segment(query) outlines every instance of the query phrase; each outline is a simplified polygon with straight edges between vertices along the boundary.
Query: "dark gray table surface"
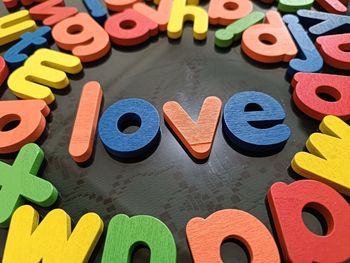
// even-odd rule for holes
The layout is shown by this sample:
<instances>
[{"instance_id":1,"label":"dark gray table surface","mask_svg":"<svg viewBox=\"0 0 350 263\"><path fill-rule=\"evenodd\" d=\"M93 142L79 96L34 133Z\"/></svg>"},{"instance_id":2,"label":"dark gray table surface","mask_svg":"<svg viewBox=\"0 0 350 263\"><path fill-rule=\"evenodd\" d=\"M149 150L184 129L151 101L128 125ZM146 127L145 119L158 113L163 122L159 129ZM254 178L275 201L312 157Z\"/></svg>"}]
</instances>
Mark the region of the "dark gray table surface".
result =
<instances>
[{"instance_id":1,"label":"dark gray table surface","mask_svg":"<svg viewBox=\"0 0 350 263\"><path fill-rule=\"evenodd\" d=\"M250 213L263 222L273 233L276 238L266 201L266 194L272 184L280 181L289 183L302 178L291 171L290 162L296 152L303 150L308 135L318 129L318 122L309 118L296 108L291 99L291 90L289 82L285 78L287 63L268 65L254 62L242 53L239 44L230 49L224 50L216 49L214 43L214 31L221 27L210 27L206 41L197 42L193 40L191 23L187 23L182 37L179 41L168 40L165 32L140 46L129 48L114 46L109 55L97 62L84 65L84 71L77 75L70 76L70 86L61 92L55 92L56 97L44 136L38 142L45 152L46 162L39 175L52 182L60 192L60 198L55 206L64 209L71 217L73 222L77 222L84 213L91 211L98 213L105 223L104 233L90 261L100 263L108 222L115 214L124 213L130 216L144 214L155 216L163 221L170 229L176 241L178 254L178 262L192 262L185 234L186 223L193 217L205 217L218 210L228 208L240 209ZM282 104L287 114L286 122L292 130L292 135L282 151L270 157L253 157L244 155L232 149L223 137L221 121L218 128L210 158L204 163L196 163L189 157L161 119L161 143L153 154L145 160L134 163L125 163L115 160L107 153L99 139L96 140L95 152L92 162L82 167L77 165L68 155L68 146L78 102L83 85L90 80L96 80L101 83L104 93L103 110L120 99L133 97L146 99L156 107L161 114L163 104L170 100L178 101L195 120L203 101L208 96L215 95L222 99L224 105L233 94L242 91L260 91L269 94ZM248 257L238 242L227 242L222 247L222 256L225 262L248 262ZM322 226L316 218L306 212L305 217L309 227L317 233L322 233ZM12 100L16 98L4 84L0 89L0 100ZM144 260L149 257L148 251L144 248L137 251L133 262L149 262ZM82 11L87 11L81 1L66 0L66 5L76 6ZM7 230L0 229L0 256L5 244ZM255 10L266 10L272 8L255 1ZM1 161L12 163L14 156L0 156ZM51 209L37 208L42 217ZM1 17L8 12L1 3L0 10ZM334 73L340 72L326 67L323 72ZM0 48L1 53L7 50L10 44ZM202 5L207 8L208 2Z\"/></svg>"}]
</instances>

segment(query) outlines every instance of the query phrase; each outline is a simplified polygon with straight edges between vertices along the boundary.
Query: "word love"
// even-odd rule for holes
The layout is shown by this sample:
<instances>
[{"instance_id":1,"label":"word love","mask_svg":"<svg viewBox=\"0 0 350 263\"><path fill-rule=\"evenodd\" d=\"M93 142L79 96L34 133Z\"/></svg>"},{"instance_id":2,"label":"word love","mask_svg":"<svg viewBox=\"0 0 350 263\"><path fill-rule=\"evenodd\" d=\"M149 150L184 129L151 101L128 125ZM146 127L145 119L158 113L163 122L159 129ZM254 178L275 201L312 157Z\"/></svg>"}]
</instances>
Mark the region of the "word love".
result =
<instances>
[{"instance_id":1,"label":"word love","mask_svg":"<svg viewBox=\"0 0 350 263\"><path fill-rule=\"evenodd\" d=\"M89 82L84 86L77 112L69 147L69 151L73 159L77 162L86 162L92 154L97 127L100 138L108 152L121 159L133 159L142 157L153 151L158 144L161 134L159 112L153 105L145 100L133 98L120 100L107 108L99 119L102 96L102 90L98 82ZM283 124L285 113L281 105L273 98L261 92L248 91L235 94L227 102L224 107L222 116L223 132L229 141L244 151L265 154L277 152L284 146L291 133L287 125ZM180 140L193 158L201 160L208 158L210 153L221 114L222 104L221 100L215 96L204 99L198 118L195 122L176 101L170 101L164 104L163 109L164 120ZM18 151L23 145L36 141L44 130L46 122L45 118L49 113L49 109L43 100L24 100L20 101L0 101L0 118L3 122L2 126L14 121L19 121L18 126L12 130L0 132L7 136L0 136L0 152L7 153ZM138 128L134 133L128 133L124 132L128 126L137 126Z\"/></svg>"},{"instance_id":2,"label":"word love","mask_svg":"<svg viewBox=\"0 0 350 263\"><path fill-rule=\"evenodd\" d=\"M332 188L320 182L309 180L300 180L289 185L279 182L272 185L267 194L268 203L282 251L285 262L346 262L350 257L350 241L348 237L350 233L350 209L346 200ZM24 262L66 262L79 263L88 261L100 238L103 231L103 221L96 213L88 213L82 216L72 232L70 218L62 209L55 209L48 213L39 224L39 214L31 206L25 205L17 209L13 215L7 237L3 258L3 263ZM256 262L281 262L280 256L276 242L270 232L262 222L252 215L243 211L234 209L226 209L215 212L206 218L191 218L186 227L186 234L193 261L203 263L222 262L220 248L224 241L233 237L243 243L249 252L249 257ZM144 215L139 215L131 217L123 214L113 216L109 223L102 256L102 263L118 262L129 262L132 254L140 243L150 248L150 261L175 263L177 258L176 244L173 235L167 226L155 217ZM329 230L326 235L316 235L305 226L302 217L302 212L308 208L312 208L322 214Z\"/></svg>"}]
</instances>

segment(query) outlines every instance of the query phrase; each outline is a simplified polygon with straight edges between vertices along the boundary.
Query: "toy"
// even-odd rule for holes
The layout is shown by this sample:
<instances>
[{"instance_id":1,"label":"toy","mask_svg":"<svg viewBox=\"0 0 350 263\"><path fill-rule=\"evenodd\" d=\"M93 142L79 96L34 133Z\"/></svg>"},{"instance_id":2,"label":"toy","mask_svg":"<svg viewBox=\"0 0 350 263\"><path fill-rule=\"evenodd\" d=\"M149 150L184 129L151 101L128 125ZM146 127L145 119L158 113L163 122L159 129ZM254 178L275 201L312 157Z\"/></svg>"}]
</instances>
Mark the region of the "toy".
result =
<instances>
[{"instance_id":1,"label":"toy","mask_svg":"<svg viewBox=\"0 0 350 263\"><path fill-rule=\"evenodd\" d=\"M290 136L291 132L288 126L284 124L282 124L285 118L285 113L281 105L273 98L261 92L249 91L248 91L235 94L230 98L224 107L223 118L223 131L229 140L240 149L255 154L270 154L279 150L283 147Z\"/></svg>"},{"instance_id":2,"label":"toy","mask_svg":"<svg viewBox=\"0 0 350 263\"><path fill-rule=\"evenodd\" d=\"M111 154L117 157L125 159L139 158L145 155L156 147L161 134L160 129L160 118L158 112L154 106L145 100L133 98L131 99L124 99L117 102L112 105L105 111L100 119L98 126L99 136L105 147ZM123 130L131 125L138 126L138 130L132 133L124 133Z\"/></svg>"},{"instance_id":3,"label":"toy","mask_svg":"<svg viewBox=\"0 0 350 263\"><path fill-rule=\"evenodd\" d=\"M245 30L242 36L242 42L241 47L244 53L253 59L260 62L269 63L281 62L282 61L287 62L296 56L298 51L279 13L275 11L267 11L264 24L257 24L252 26Z\"/></svg>"},{"instance_id":4,"label":"toy","mask_svg":"<svg viewBox=\"0 0 350 263\"><path fill-rule=\"evenodd\" d=\"M24 262L50 262L54 263L69 262L76 262L87 263L103 231L103 222L97 214L93 213L88 213L82 216L79 221L75 224L74 231L71 230L71 220L68 214L61 209L55 209L49 212L39 225L39 213L30 206L26 205L17 209L12 218L4 253L3 263Z\"/></svg>"},{"instance_id":5,"label":"toy","mask_svg":"<svg viewBox=\"0 0 350 263\"><path fill-rule=\"evenodd\" d=\"M103 29L92 17L85 13L78 13L77 15L68 18L56 24L52 31L52 35L59 47L63 49L72 51L73 55L80 58L81 62L90 62L95 61L105 56L110 51L111 47L108 34Z\"/></svg>"},{"instance_id":6,"label":"toy","mask_svg":"<svg viewBox=\"0 0 350 263\"><path fill-rule=\"evenodd\" d=\"M208 15L206 11L202 8L193 4L189 3L187 6L186 0L174 0L172 9L168 25L167 32L168 37L172 39L177 39L181 37L183 29L183 23L190 20L193 21L193 37L197 40L203 40L206 38L208 30Z\"/></svg>"},{"instance_id":7,"label":"toy","mask_svg":"<svg viewBox=\"0 0 350 263\"><path fill-rule=\"evenodd\" d=\"M116 44L124 46L130 46L137 45L142 43L151 37L158 35L158 25L147 17L143 15L132 9L127 9L127 10L112 16L107 20L105 24L105 28L106 32L110 35L111 41Z\"/></svg>"},{"instance_id":8,"label":"toy","mask_svg":"<svg viewBox=\"0 0 350 263\"><path fill-rule=\"evenodd\" d=\"M129 8L130 8L137 2L141 2L141 0L104 0L106 4L108 9L112 11L119 12L126 10Z\"/></svg>"},{"instance_id":9,"label":"toy","mask_svg":"<svg viewBox=\"0 0 350 263\"><path fill-rule=\"evenodd\" d=\"M288 66L287 75L292 76L298 72L318 72L322 70L323 64L323 60L321 56L315 46L313 42L309 37L307 33L299 22L298 17L293 15L285 15L283 18L284 22L288 24L288 28L294 39L299 49L298 58L295 58L290 61Z\"/></svg>"},{"instance_id":10,"label":"toy","mask_svg":"<svg viewBox=\"0 0 350 263\"><path fill-rule=\"evenodd\" d=\"M234 41L238 41L242 37L242 33L248 28L255 24L260 23L263 21L265 15L262 12L254 11L253 12L246 16L236 21L229 25L224 29L220 29L215 32L215 45L219 47L224 48L231 46Z\"/></svg>"},{"instance_id":11,"label":"toy","mask_svg":"<svg viewBox=\"0 0 350 263\"><path fill-rule=\"evenodd\" d=\"M47 26L52 26L61 21L71 16L75 15L78 11L76 8L72 7L65 7L64 0L47 0L33 7L29 10L31 17L35 20L43 21L43 24Z\"/></svg>"},{"instance_id":12,"label":"toy","mask_svg":"<svg viewBox=\"0 0 350 263\"><path fill-rule=\"evenodd\" d=\"M244 243L248 250L250 255L251 262L258 262L263 263L267 262L276 263L280 262L279 252L275 242L269 230L255 217L245 212L234 209L226 209L215 212L205 219L201 218L192 218L188 223L186 227L186 233L188 242L194 262L209 263L222 263L220 252L221 245L226 239L233 238L237 239Z\"/></svg>"},{"instance_id":13,"label":"toy","mask_svg":"<svg viewBox=\"0 0 350 263\"><path fill-rule=\"evenodd\" d=\"M350 117L350 76L345 76L315 73L300 73L295 74L291 84L294 89L293 94L293 99L298 108L303 111L307 115L318 120L322 120L327 115L335 115L347 121ZM321 97L323 93L331 97L329 98Z\"/></svg>"},{"instance_id":14,"label":"toy","mask_svg":"<svg viewBox=\"0 0 350 263\"><path fill-rule=\"evenodd\" d=\"M44 131L46 126L46 121L45 117L49 115L50 109L43 100L16 100L14 101L0 101L0 154L5 154L17 152L26 144L34 142L39 138ZM19 121L18 126L9 130L2 130L8 123Z\"/></svg>"},{"instance_id":15,"label":"toy","mask_svg":"<svg viewBox=\"0 0 350 263\"><path fill-rule=\"evenodd\" d=\"M347 5L349 4L349 0L316 0L317 3L324 8L327 12L331 13L340 14L346 15L347 11Z\"/></svg>"},{"instance_id":16,"label":"toy","mask_svg":"<svg viewBox=\"0 0 350 263\"><path fill-rule=\"evenodd\" d=\"M99 24L104 25L104 23L107 19L107 15L108 15L106 8L103 5L100 0L82 0L89 11L89 13Z\"/></svg>"},{"instance_id":17,"label":"toy","mask_svg":"<svg viewBox=\"0 0 350 263\"><path fill-rule=\"evenodd\" d=\"M140 2L138 2L133 5L133 9L145 16L159 25L159 31L166 31L172 7L173 0L155 0L155 4L159 5L158 6L158 10L155 10L144 3Z\"/></svg>"},{"instance_id":18,"label":"toy","mask_svg":"<svg viewBox=\"0 0 350 263\"><path fill-rule=\"evenodd\" d=\"M30 13L26 10L22 10L7 15L0 18L0 46L3 45L7 44L16 40L20 38L21 35L25 32L31 31L35 31L37 27L35 21L31 20L29 14Z\"/></svg>"},{"instance_id":19,"label":"toy","mask_svg":"<svg viewBox=\"0 0 350 263\"><path fill-rule=\"evenodd\" d=\"M329 186L313 180L299 180L288 185L280 182L273 184L268 193L268 201L275 226L284 256L286 262L345 262L350 258L350 254L348 248L350 244L348 237L350 230L349 226L350 214L348 202L342 196ZM308 229L303 222L302 213L305 208L312 208L319 212L325 220L327 225L328 230L326 234L322 236L315 234Z\"/></svg>"},{"instance_id":20,"label":"toy","mask_svg":"<svg viewBox=\"0 0 350 263\"><path fill-rule=\"evenodd\" d=\"M311 153L305 152L300 152L295 155L292 161L291 165L294 171L305 177L323 182L329 185L338 191L349 196L350 194L350 180L348 174L348 170L350 165L347 161L350 155L348 150L350 146L350 138L349 133L350 129L348 125L340 119L334 116L327 116L321 121L320 128L321 133L315 133L310 136L306 144L307 150Z\"/></svg>"},{"instance_id":21,"label":"toy","mask_svg":"<svg viewBox=\"0 0 350 263\"><path fill-rule=\"evenodd\" d=\"M0 87L3 84L7 77L9 73L9 70L4 59L0 55Z\"/></svg>"},{"instance_id":22,"label":"toy","mask_svg":"<svg viewBox=\"0 0 350 263\"><path fill-rule=\"evenodd\" d=\"M350 52L348 51L350 46L350 33L346 34L342 34L318 37L316 41L316 45L323 57L327 64L339 69L350 70Z\"/></svg>"},{"instance_id":23,"label":"toy","mask_svg":"<svg viewBox=\"0 0 350 263\"><path fill-rule=\"evenodd\" d=\"M335 34L342 33L348 33L350 24L350 16L333 14L322 12L313 11L307 10L298 10L297 14L301 23L306 26L310 26L308 30L312 37L315 38L318 36Z\"/></svg>"},{"instance_id":24,"label":"toy","mask_svg":"<svg viewBox=\"0 0 350 263\"><path fill-rule=\"evenodd\" d=\"M11 9L9 8L14 8L20 3L25 6L27 6L31 5L35 2L41 2L46 0L2 0L2 1L6 7L6 8Z\"/></svg>"},{"instance_id":25,"label":"toy","mask_svg":"<svg viewBox=\"0 0 350 263\"><path fill-rule=\"evenodd\" d=\"M143 244L148 246L152 252L150 258L150 262L159 262L176 263L176 244L171 232L163 222L154 217L145 215L129 217L126 215L120 214L113 217L109 223L105 245L101 263L118 262L126 262L130 261L132 253L138 244Z\"/></svg>"},{"instance_id":26,"label":"toy","mask_svg":"<svg viewBox=\"0 0 350 263\"><path fill-rule=\"evenodd\" d=\"M44 158L44 154L40 147L35 144L28 144L23 146L19 152L15 161L12 166L2 162L0 162L0 187L1 185L0 194L1 195L0 202L0 227L5 228L9 225L11 217L15 210L25 202L25 200L29 200L32 203L45 207L51 206L56 200L58 196L58 193L55 187L49 182L36 176Z\"/></svg>"},{"instance_id":27,"label":"toy","mask_svg":"<svg viewBox=\"0 0 350 263\"><path fill-rule=\"evenodd\" d=\"M48 87L58 89L62 89L68 86L69 82L65 72L73 74L79 73L82 69L81 61L77 57L53 50L43 48L38 50L30 57L28 59L23 66L19 68L11 74L8 80L8 85L10 89L17 97L25 99L43 99L48 104L52 103L55 99L55 98L52 92Z\"/></svg>"},{"instance_id":28,"label":"toy","mask_svg":"<svg viewBox=\"0 0 350 263\"><path fill-rule=\"evenodd\" d=\"M278 0L278 4L277 9L282 12L285 13L294 13L302 9L302 10L311 9L312 6L314 2L314 0Z\"/></svg>"},{"instance_id":29,"label":"toy","mask_svg":"<svg viewBox=\"0 0 350 263\"><path fill-rule=\"evenodd\" d=\"M193 121L189 115L185 111L177 102L173 101L166 102L163 106L163 113L165 121L174 132L194 158L199 159L207 159L210 153L220 116L221 112L222 103L220 99L216 97L207 97L204 102L197 121Z\"/></svg>"},{"instance_id":30,"label":"toy","mask_svg":"<svg viewBox=\"0 0 350 263\"><path fill-rule=\"evenodd\" d=\"M69 147L69 153L74 160L79 163L84 162L91 158L93 147L99 114L102 100L103 92L99 83L94 81L91 81L86 84L83 89L81 96L77 113L71 137Z\"/></svg>"},{"instance_id":31,"label":"toy","mask_svg":"<svg viewBox=\"0 0 350 263\"><path fill-rule=\"evenodd\" d=\"M48 47L51 40L51 27L44 26L39 28L34 32L27 32L20 36L21 40L11 47L4 55L6 62L11 69L15 69L21 66L34 51L40 48Z\"/></svg>"},{"instance_id":32,"label":"toy","mask_svg":"<svg viewBox=\"0 0 350 263\"><path fill-rule=\"evenodd\" d=\"M209 4L208 14L209 16L209 22L212 26L217 24L227 26L235 21L243 18L250 14L253 10L253 3L249 0L238 1L236 0L211 0Z\"/></svg>"}]
</instances>

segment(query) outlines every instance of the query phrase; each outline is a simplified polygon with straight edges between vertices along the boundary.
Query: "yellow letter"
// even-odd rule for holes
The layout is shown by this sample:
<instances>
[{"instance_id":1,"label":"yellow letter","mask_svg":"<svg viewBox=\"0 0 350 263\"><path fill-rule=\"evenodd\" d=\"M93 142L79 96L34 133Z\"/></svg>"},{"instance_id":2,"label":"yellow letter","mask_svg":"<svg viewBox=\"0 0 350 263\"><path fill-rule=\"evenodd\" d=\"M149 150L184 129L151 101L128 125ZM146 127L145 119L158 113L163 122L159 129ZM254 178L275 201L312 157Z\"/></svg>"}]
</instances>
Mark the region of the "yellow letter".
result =
<instances>
[{"instance_id":1,"label":"yellow letter","mask_svg":"<svg viewBox=\"0 0 350 263\"><path fill-rule=\"evenodd\" d=\"M13 72L8 79L8 86L13 93L18 97L24 99L42 99L48 104L52 103L55 99L55 98L52 92L48 87L58 89L62 89L69 85L69 81L65 73L76 74L82 70L80 59L74 56L53 50L47 49L39 49L31 56L27 60L24 65Z\"/></svg>"},{"instance_id":2,"label":"yellow letter","mask_svg":"<svg viewBox=\"0 0 350 263\"><path fill-rule=\"evenodd\" d=\"M69 216L61 209L55 209L48 213L39 226L39 214L31 206L25 205L17 209L12 217L4 252L3 263L36 263L40 262L59 263L81 263L88 262L89 258L99 239L103 230L103 222L97 214L93 213L86 214L79 220L72 234L71 232L71 221Z\"/></svg>"},{"instance_id":3,"label":"yellow letter","mask_svg":"<svg viewBox=\"0 0 350 263\"><path fill-rule=\"evenodd\" d=\"M311 153L303 152L297 153L291 163L293 170L305 177L323 182L331 186L340 192L349 196L350 196L350 127L338 117L332 116L326 116L320 124L320 129L322 133L315 133L310 136L306 144L307 149Z\"/></svg>"},{"instance_id":4,"label":"yellow letter","mask_svg":"<svg viewBox=\"0 0 350 263\"><path fill-rule=\"evenodd\" d=\"M0 18L0 46L11 42L16 40L20 38L20 37L24 32L31 31L35 31L36 29L36 22L30 19L29 11L25 10L21 11L15 12Z\"/></svg>"},{"instance_id":5,"label":"yellow letter","mask_svg":"<svg viewBox=\"0 0 350 263\"><path fill-rule=\"evenodd\" d=\"M194 33L193 34L194 38L198 40L202 40L206 38L207 33L208 29L208 15L206 11L202 8L194 5L198 4L198 1L194 0L189 0L190 5L186 5L186 0L174 0L169 21L167 31L168 29L168 37L174 39L180 38L182 34L183 28L183 24L185 21L192 20L194 25L193 24L193 29Z\"/></svg>"}]
</instances>

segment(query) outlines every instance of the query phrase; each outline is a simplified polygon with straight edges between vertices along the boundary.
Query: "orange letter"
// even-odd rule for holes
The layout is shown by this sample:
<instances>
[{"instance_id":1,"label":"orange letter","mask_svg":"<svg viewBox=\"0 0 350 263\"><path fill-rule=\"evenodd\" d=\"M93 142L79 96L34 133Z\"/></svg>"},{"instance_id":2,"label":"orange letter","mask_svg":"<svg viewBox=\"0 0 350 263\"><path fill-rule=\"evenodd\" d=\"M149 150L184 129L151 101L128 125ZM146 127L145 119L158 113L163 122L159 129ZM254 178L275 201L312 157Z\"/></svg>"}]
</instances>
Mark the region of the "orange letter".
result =
<instances>
[{"instance_id":1,"label":"orange letter","mask_svg":"<svg viewBox=\"0 0 350 263\"><path fill-rule=\"evenodd\" d=\"M38 139L45 129L46 123L45 117L50 113L50 109L43 100L17 100L13 101L0 101L0 154L11 153L18 151L25 144L34 142ZM8 131L2 131L5 125L15 121L19 121L18 126Z\"/></svg>"},{"instance_id":2,"label":"orange letter","mask_svg":"<svg viewBox=\"0 0 350 263\"><path fill-rule=\"evenodd\" d=\"M222 263L220 252L220 248L223 241L230 238L234 238L240 240L248 249L250 256L251 262L258 263L275 263L280 262L279 253L275 241L267 228L255 217L243 211L232 209L226 209L211 214L207 219L199 218L194 218L189 221L186 228L186 232L189 245L193 258L194 262L201 263Z\"/></svg>"},{"instance_id":3,"label":"orange letter","mask_svg":"<svg viewBox=\"0 0 350 263\"><path fill-rule=\"evenodd\" d=\"M76 8L72 7L65 7L65 5L64 0L48 0L33 7L29 10L31 17L35 20L43 21L43 24L47 26L52 26L61 21L77 13L78 11Z\"/></svg>"},{"instance_id":4,"label":"orange letter","mask_svg":"<svg viewBox=\"0 0 350 263\"><path fill-rule=\"evenodd\" d=\"M85 162L90 158L92 153L98 119L101 105L102 97L102 90L100 84L97 82L93 81L86 84L83 89L80 100L78 111L76 117L72 134L69 147L69 152L73 159L77 162Z\"/></svg>"},{"instance_id":5,"label":"orange letter","mask_svg":"<svg viewBox=\"0 0 350 263\"><path fill-rule=\"evenodd\" d=\"M298 51L290 34L279 13L275 11L268 11L266 15L264 24L257 24L252 26L245 31L244 32L242 38L242 43L241 48L249 57L257 61L267 63L273 63L282 61L287 62L296 56Z\"/></svg>"},{"instance_id":6,"label":"orange letter","mask_svg":"<svg viewBox=\"0 0 350 263\"><path fill-rule=\"evenodd\" d=\"M72 51L73 55L79 57L82 62L91 62L100 59L108 53L111 47L108 34L104 30L91 16L85 13L80 13L75 16L64 20L57 24L53 29L52 34L58 46L63 49Z\"/></svg>"},{"instance_id":7,"label":"orange letter","mask_svg":"<svg viewBox=\"0 0 350 263\"><path fill-rule=\"evenodd\" d=\"M171 101L164 104L163 111L165 121L176 134L193 157L197 159L205 159L209 156L214 138L220 115L222 103L220 99L216 97L207 97L204 102L197 122L193 122L191 118L177 102Z\"/></svg>"}]
</instances>

